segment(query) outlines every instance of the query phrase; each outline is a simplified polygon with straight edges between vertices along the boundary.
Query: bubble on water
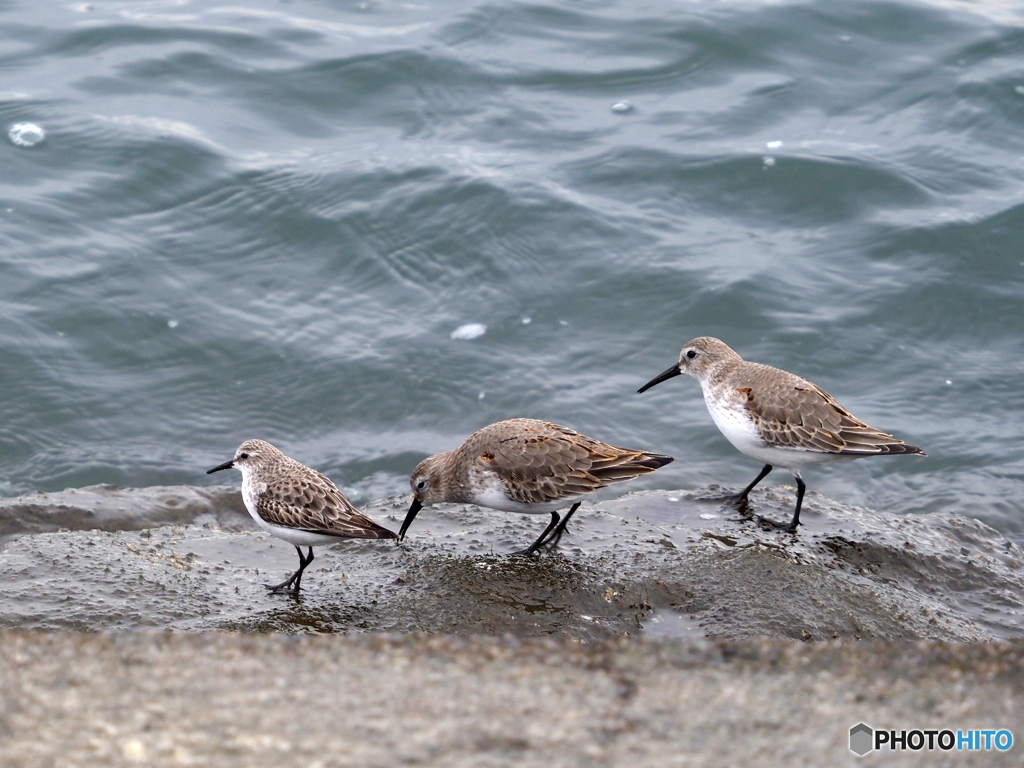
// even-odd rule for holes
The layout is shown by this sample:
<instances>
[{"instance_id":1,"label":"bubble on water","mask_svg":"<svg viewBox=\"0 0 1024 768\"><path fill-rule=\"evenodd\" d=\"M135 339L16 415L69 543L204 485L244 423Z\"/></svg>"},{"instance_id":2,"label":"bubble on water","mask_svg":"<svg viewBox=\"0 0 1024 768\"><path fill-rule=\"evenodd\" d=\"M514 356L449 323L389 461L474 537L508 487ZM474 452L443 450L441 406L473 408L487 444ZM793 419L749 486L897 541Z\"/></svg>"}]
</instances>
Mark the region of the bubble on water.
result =
<instances>
[{"instance_id":1,"label":"bubble on water","mask_svg":"<svg viewBox=\"0 0 1024 768\"><path fill-rule=\"evenodd\" d=\"M698 516L702 519L708 520L715 519L719 518L719 515L714 513L702 513Z\"/></svg>"},{"instance_id":2,"label":"bubble on water","mask_svg":"<svg viewBox=\"0 0 1024 768\"><path fill-rule=\"evenodd\" d=\"M767 167L771 167L775 166L776 162L775 157L765 156L763 159L763 164Z\"/></svg>"},{"instance_id":3,"label":"bubble on water","mask_svg":"<svg viewBox=\"0 0 1024 768\"><path fill-rule=\"evenodd\" d=\"M471 323L460 326L453 331L449 336L453 339L462 340L473 339L483 335L487 330L486 325L478 323Z\"/></svg>"},{"instance_id":4,"label":"bubble on water","mask_svg":"<svg viewBox=\"0 0 1024 768\"><path fill-rule=\"evenodd\" d=\"M950 386L952 385L952 381L950 380L945 380L945 384L948 386Z\"/></svg>"},{"instance_id":5,"label":"bubble on water","mask_svg":"<svg viewBox=\"0 0 1024 768\"><path fill-rule=\"evenodd\" d=\"M1024 85L1019 85L1014 88L1015 92L1019 94L1024 95Z\"/></svg>"},{"instance_id":6,"label":"bubble on water","mask_svg":"<svg viewBox=\"0 0 1024 768\"><path fill-rule=\"evenodd\" d=\"M175 319L171 319L167 321L167 326L172 329L178 327L179 323L179 321Z\"/></svg>"},{"instance_id":7,"label":"bubble on water","mask_svg":"<svg viewBox=\"0 0 1024 768\"><path fill-rule=\"evenodd\" d=\"M678 502L680 498L676 497L668 497L668 499L667 500L671 502Z\"/></svg>"},{"instance_id":8,"label":"bubble on water","mask_svg":"<svg viewBox=\"0 0 1024 768\"><path fill-rule=\"evenodd\" d=\"M612 105L611 110L616 113L620 114L624 114L629 112L633 110L633 105L629 101L623 100Z\"/></svg>"},{"instance_id":9,"label":"bubble on water","mask_svg":"<svg viewBox=\"0 0 1024 768\"><path fill-rule=\"evenodd\" d=\"M9 138L11 142L17 146L24 147L31 147L36 145L43 141L45 137L45 131L40 127L31 123L16 123L9 130Z\"/></svg>"},{"instance_id":10,"label":"bubble on water","mask_svg":"<svg viewBox=\"0 0 1024 768\"><path fill-rule=\"evenodd\" d=\"M533 318L529 317L523 317L521 321L523 325L527 325L531 323Z\"/></svg>"},{"instance_id":11,"label":"bubble on water","mask_svg":"<svg viewBox=\"0 0 1024 768\"><path fill-rule=\"evenodd\" d=\"M477 398L481 400L484 399L486 395L486 391L480 391Z\"/></svg>"},{"instance_id":12,"label":"bubble on water","mask_svg":"<svg viewBox=\"0 0 1024 768\"><path fill-rule=\"evenodd\" d=\"M771 141L766 143L766 147L770 149L775 149L779 148L783 146L783 142L779 140Z\"/></svg>"},{"instance_id":13,"label":"bubble on water","mask_svg":"<svg viewBox=\"0 0 1024 768\"><path fill-rule=\"evenodd\" d=\"M839 40L843 42L850 42L852 38L848 35L839 35Z\"/></svg>"}]
</instances>

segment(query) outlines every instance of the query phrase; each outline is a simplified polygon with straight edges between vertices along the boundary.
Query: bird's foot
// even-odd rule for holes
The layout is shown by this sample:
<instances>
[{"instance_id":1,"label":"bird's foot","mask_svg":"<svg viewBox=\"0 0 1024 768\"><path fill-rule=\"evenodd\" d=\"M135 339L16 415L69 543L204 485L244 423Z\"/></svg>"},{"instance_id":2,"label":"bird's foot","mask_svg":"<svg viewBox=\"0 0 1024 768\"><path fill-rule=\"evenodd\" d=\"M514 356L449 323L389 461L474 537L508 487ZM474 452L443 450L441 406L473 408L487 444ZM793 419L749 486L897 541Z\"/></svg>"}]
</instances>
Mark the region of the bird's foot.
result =
<instances>
[{"instance_id":1,"label":"bird's foot","mask_svg":"<svg viewBox=\"0 0 1024 768\"><path fill-rule=\"evenodd\" d=\"M760 515L751 515L755 520L764 527L782 530L791 533L796 533L799 523L790 522L782 523L770 520Z\"/></svg>"},{"instance_id":2,"label":"bird's foot","mask_svg":"<svg viewBox=\"0 0 1024 768\"><path fill-rule=\"evenodd\" d=\"M739 513L741 520L752 520L760 517L753 512L750 503L746 496L738 495L734 495L727 498L726 509L732 509Z\"/></svg>"},{"instance_id":3,"label":"bird's foot","mask_svg":"<svg viewBox=\"0 0 1024 768\"><path fill-rule=\"evenodd\" d=\"M537 555L540 547L532 544L531 546L521 550L519 550L509 553L509 556L516 557L529 557Z\"/></svg>"},{"instance_id":4,"label":"bird's foot","mask_svg":"<svg viewBox=\"0 0 1024 768\"><path fill-rule=\"evenodd\" d=\"M281 588L280 585L274 585L264 584L270 594L291 596L296 597L300 595L300 590L296 588Z\"/></svg>"},{"instance_id":5,"label":"bird's foot","mask_svg":"<svg viewBox=\"0 0 1024 768\"><path fill-rule=\"evenodd\" d=\"M293 577L277 585L265 584L264 585L271 593L276 594L298 595L300 587L296 582L294 575Z\"/></svg>"},{"instance_id":6,"label":"bird's foot","mask_svg":"<svg viewBox=\"0 0 1024 768\"><path fill-rule=\"evenodd\" d=\"M730 505L734 508L742 512L746 512L750 503L747 495L742 493L738 494L732 494L726 497L726 503Z\"/></svg>"}]
</instances>

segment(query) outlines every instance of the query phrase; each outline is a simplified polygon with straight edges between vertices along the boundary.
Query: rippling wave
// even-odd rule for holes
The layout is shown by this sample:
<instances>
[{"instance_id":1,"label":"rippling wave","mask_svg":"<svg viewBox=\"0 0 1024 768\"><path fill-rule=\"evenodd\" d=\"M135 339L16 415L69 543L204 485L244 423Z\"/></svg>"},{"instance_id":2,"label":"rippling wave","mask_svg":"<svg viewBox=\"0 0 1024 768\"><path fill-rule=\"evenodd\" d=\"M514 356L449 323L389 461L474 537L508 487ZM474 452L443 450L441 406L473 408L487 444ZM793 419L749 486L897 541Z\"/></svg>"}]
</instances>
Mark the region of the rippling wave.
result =
<instances>
[{"instance_id":1,"label":"rippling wave","mask_svg":"<svg viewBox=\"0 0 1024 768\"><path fill-rule=\"evenodd\" d=\"M1024 427L1024 265L1021 28L1013 12L1000 4L673 3L464 2L439 8L387 2L226 6L158 0L51 7L16 5L0 10L6 92L0 94L0 127L31 121L47 134L32 148L4 142L0 200L0 490L7 495L103 482L133 486L206 483L202 472L248 437L263 437L365 494L398 493L419 457L452 446L483 424L520 414L557 420L611 441L669 452L678 461L634 487L741 485L755 469L720 437L689 379L640 397L634 390L672 362L684 340L716 334L749 358L799 372L829 390L858 416L929 450L925 462L879 461L809 472L814 490L899 514L956 510L1017 536L1023 533ZM476 339L452 338L453 330L473 322L487 327Z\"/></svg>"}]
</instances>

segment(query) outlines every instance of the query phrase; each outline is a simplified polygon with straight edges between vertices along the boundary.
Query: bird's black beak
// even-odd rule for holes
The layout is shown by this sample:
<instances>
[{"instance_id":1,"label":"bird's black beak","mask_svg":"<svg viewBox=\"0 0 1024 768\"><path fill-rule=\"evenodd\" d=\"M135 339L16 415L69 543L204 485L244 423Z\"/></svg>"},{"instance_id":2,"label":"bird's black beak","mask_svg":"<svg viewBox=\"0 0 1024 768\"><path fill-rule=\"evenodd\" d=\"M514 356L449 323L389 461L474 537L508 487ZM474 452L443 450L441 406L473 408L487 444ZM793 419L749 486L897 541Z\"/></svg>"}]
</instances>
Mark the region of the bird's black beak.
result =
<instances>
[{"instance_id":1,"label":"bird's black beak","mask_svg":"<svg viewBox=\"0 0 1024 768\"><path fill-rule=\"evenodd\" d=\"M399 532L397 540L400 542L404 539L405 534L423 505L418 499L414 498L409 510Z\"/></svg>"},{"instance_id":2,"label":"bird's black beak","mask_svg":"<svg viewBox=\"0 0 1024 768\"><path fill-rule=\"evenodd\" d=\"M231 469L234 465L234 458L222 464L208 470L207 470L206 474L210 474L222 470Z\"/></svg>"},{"instance_id":3,"label":"bird's black beak","mask_svg":"<svg viewBox=\"0 0 1024 768\"><path fill-rule=\"evenodd\" d=\"M655 377L644 385L638 390L638 393L642 393L648 389L662 382L682 374L677 364L676 364Z\"/></svg>"}]
</instances>

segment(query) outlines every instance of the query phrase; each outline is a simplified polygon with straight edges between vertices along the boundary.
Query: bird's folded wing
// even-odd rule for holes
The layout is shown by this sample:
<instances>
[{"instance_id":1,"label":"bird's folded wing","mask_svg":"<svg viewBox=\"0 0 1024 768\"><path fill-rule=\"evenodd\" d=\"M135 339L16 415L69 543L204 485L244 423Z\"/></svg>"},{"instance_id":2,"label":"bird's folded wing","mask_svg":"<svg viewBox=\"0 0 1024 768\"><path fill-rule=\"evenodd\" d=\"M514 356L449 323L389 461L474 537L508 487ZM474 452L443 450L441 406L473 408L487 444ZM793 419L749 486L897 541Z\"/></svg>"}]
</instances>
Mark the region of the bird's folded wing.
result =
<instances>
[{"instance_id":1,"label":"bird's folded wing","mask_svg":"<svg viewBox=\"0 0 1024 768\"><path fill-rule=\"evenodd\" d=\"M379 525L356 510L331 481L318 473L310 471L310 475L301 479L275 482L268 485L266 491L259 496L257 503L257 512L263 520L274 525L347 538L394 538L395 534Z\"/></svg>"},{"instance_id":2,"label":"bird's folded wing","mask_svg":"<svg viewBox=\"0 0 1024 768\"><path fill-rule=\"evenodd\" d=\"M838 403L826 392L812 383L798 379L792 382L738 388L738 393L766 442L781 447L846 454L875 454L892 452L891 447L903 445L902 441L857 419Z\"/></svg>"},{"instance_id":3,"label":"bird's folded wing","mask_svg":"<svg viewBox=\"0 0 1024 768\"><path fill-rule=\"evenodd\" d=\"M481 452L476 460L484 467L494 472L503 481L510 497L522 503L542 503L579 496L609 484L633 478L651 471L671 461L670 457L611 446L554 424L545 424L542 429L512 436L499 441L490 449Z\"/></svg>"}]
</instances>

